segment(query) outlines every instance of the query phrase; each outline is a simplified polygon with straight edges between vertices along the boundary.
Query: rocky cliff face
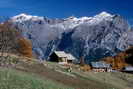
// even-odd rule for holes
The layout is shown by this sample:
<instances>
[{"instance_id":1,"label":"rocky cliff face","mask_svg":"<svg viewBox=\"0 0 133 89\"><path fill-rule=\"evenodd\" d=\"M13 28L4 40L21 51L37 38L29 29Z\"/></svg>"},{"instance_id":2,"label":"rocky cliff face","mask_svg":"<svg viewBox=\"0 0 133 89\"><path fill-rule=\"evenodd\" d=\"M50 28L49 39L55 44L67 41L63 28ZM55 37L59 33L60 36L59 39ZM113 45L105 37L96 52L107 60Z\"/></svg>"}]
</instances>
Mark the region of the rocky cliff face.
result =
<instances>
[{"instance_id":1,"label":"rocky cliff face","mask_svg":"<svg viewBox=\"0 0 133 89\"><path fill-rule=\"evenodd\" d=\"M133 45L133 35L132 37L133 32L128 24L126 20L124 20L121 16L117 15L112 15L108 13L104 12L92 17L84 17L78 18L74 17L70 17L66 19L51 19L43 17L34 16L23 14L21 14L17 16L12 17L9 21L13 23L15 27L19 28L21 31L23 36L26 37L32 41L33 48L34 52L38 55L40 59L45 59L55 50L63 50L71 53L78 58L82 56L86 57L86 61L90 61L96 59L102 58L108 56L112 56L116 54L116 53L126 49L127 48L131 45Z\"/></svg>"}]
</instances>

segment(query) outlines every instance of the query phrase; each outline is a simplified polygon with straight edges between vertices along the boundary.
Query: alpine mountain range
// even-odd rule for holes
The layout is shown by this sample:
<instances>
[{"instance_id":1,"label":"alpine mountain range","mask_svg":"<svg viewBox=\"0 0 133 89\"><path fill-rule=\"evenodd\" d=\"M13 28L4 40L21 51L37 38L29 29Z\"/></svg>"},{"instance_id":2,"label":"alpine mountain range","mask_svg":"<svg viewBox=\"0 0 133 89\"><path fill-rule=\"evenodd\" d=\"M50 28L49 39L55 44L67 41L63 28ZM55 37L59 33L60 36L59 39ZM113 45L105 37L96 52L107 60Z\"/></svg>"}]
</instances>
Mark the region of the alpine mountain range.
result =
<instances>
[{"instance_id":1,"label":"alpine mountain range","mask_svg":"<svg viewBox=\"0 0 133 89\"><path fill-rule=\"evenodd\" d=\"M91 17L83 17L77 18L73 16L65 19L51 19L46 17L34 16L25 14L21 14L10 18L9 21L10 22L21 31L23 36L28 39L31 40L33 48L33 52L38 55L39 59L48 59L48 57L53 51L58 50L67 52L72 54L77 58L84 57L87 62L109 56L113 56L122 51L133 45L133 31L131 27L128 22L122 16L115 14L110 14L106 12L103 12L99 14Z\"/></svg>"}]
</instances>

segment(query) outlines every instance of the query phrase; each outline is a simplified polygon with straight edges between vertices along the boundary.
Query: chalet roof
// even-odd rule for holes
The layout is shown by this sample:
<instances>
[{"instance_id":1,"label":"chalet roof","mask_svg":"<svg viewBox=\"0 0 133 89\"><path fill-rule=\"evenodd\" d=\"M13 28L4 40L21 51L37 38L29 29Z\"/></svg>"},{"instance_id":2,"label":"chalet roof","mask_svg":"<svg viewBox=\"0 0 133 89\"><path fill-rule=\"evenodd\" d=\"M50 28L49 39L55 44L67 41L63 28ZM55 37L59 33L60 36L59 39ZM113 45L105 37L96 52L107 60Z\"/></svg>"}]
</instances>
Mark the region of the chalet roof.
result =
<instances>
[{"instance_id":1,"label":"chalet roof","mask_svg":"<svg viewBox=\"0 0 133 89\"><path fill-rule=\"evenodd\" d=\"M67 58L67 56L65 52L63 51L55 51L54 53L59 57L63 57Z\"/></svg>"},{"instance_id":2,"label":"chalet roof","mask_svg":"<svg viewBox=\"0 0 133 89\"><path fill-rule=\"evenodd\" d=\"M124 66L124 71L133 71L133 66L126 66L125 68Z\"/></svg>"},{"instance_id":3,"label":"chalet roof","mask_svg":"<svg viewBox=\"0 0 133 89\"><path fill-rule=\"evenodd\" d=\"M91 62L92 67L95 68L110 68L110 64L108 64L102 61L98 62Z\"/></svg>"},{"instance_id":4,"label":"chalet roof","mask_svg":"<svg viewBox=\"0 0 133 89\"><path fill-rule=\"evenodd\" d=\"M69 53L65 53L64 51L55 51L54 53L59 57L67 58L69 60L75 60L76 59L73 55Z\"/></svg>"},{"instance_id":5,"label":"chalet roof","mask_svg":"<svg viewBox=\"0 0 133 89\"><path fill-rule=\"evenodd\" d=\"M76 58L71 54L67 54L68 61L69 60L75 60Z\"/></svg>"}]
</instances>

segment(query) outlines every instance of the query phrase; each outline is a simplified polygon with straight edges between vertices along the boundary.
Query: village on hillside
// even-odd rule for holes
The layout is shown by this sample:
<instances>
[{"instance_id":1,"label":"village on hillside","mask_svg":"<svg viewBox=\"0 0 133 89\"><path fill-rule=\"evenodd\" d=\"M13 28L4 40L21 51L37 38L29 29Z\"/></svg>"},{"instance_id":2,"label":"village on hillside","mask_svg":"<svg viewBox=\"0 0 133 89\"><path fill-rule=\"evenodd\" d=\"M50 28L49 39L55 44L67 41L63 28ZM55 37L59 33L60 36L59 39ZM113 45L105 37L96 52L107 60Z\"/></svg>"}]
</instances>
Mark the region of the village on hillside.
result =
<instances>
[{"instance_id":1,"label":"village on hillside","mask_svg":"<svg viewBox=\"0 0 133 89\"><path fill-rule=\"evenodd\" d=\"M60 65L67 66L71 72L72 70L72 65L80 65L80 70L92 72L120 72L133 73L133 66L129 65L124 66L120 69L116 69L112 67L114 66L110 63L106 63L108 62L102 60L100 61L94 61L89 64L85 64L84 60L82 57L78 62L77 60L79 59L75 59L77 58L72 55L72 54L64 52L65 51L54 51L49 57L49 61L51 62L55 62L59 64Z\"/></svg>"}]
</instances>

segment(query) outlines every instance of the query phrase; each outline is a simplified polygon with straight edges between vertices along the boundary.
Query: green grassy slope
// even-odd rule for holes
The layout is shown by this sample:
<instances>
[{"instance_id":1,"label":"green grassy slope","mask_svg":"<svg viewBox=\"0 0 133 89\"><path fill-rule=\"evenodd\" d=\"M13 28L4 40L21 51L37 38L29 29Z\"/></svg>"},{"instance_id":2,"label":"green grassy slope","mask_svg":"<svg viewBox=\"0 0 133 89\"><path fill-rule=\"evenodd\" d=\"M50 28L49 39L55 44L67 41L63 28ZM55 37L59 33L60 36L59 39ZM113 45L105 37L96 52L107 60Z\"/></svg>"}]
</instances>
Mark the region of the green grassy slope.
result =
<instances>
[{"instance_id":1,"label":"green grassy slope","mask_svg":"<svg viewBox=\"0 0 133 89\"><path fill-rule=\"evenodd\" d=\"M0 67L0 89L133 89L133 74L119 73L121 72L111 73L102 73L88 72L84 72L81 70L79 70L79 65L72 65L72 70L70 73L68 70L68 66L59 65L58 63L48 62L40 62L36 60L28 61L22 59L24 59L18 57L18 58L12 56L10 57L9 57L8 61L6 61L7 66ZM8 63L9 59L10 59L9 65Z\"/></svg>"},{"instance_id":2,"label":"green grassy slope","mask_svg":"<svg viewBox=\"0 0 133 89\"><path fill-rule=\"evenodd\" d=\"M15 69L0 68L0 89L73 89L71 88L70 88L56 82L50 81L52 80L44 79L44 78L42 79L35 75L31 75L30 73L30 75L26 73L14 70Z\"/></svg>"},{"instance_id":3,"label":"green grassy slope","mask_svg":"<svg viewBox=\"0 0 133 89\"><path fill-rule=\"evenodd\" d=\"M96 73L94 72L84 72L77 69L79 67L77 66L77 68L74 68L75 66L72 68L72 72L68 72L64 70L66 69L62 66L56 63L46 62L48 63L44 63L48 65L46 66L57 71L63 72L65 74L66 72L66 75L75 76L81 79L87 80L88 84L90 84L88 88L89 89L133 89L133 74L124 73L120 72L109 73L103 72Z\"/></svg>"}]
</instances>

